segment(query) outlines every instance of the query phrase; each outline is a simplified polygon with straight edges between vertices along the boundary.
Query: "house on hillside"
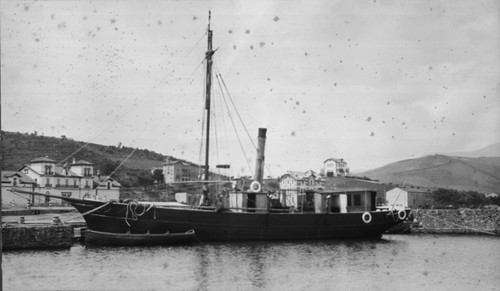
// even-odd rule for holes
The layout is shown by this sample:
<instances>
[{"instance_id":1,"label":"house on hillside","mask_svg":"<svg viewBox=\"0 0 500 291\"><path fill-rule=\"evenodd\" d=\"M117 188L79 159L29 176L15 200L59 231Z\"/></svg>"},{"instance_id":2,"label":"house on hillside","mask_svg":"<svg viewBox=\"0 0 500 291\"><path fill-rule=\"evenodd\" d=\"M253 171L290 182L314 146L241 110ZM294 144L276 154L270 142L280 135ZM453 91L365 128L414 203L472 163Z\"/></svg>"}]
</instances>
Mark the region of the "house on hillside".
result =
<instances>
[{"instance_id":1,"label":"house on hillside","mask_svg":"<svg viewBox=\"0 0 500 291\"><path fill-rule=\"evenodd\" d=\"M163 173L165 184L176 182L198 181L203 179L204 167L187 161L175 159L168 157L163 165ZM229 180L226 176L212 172L209 172L209 180Z\"/></svg>"},{"instance_id":2,"label":"house on hillside","mask_svg":"<svg viewBox=\"0 0 500 291\"><path fill-rule=\"evenodd\" d=\"M30 178L35 185L30 190L37 192L59 196L105 200L118 200L121 186L118 182L109 177L101 180L96 184L94 182L95 177L92 163L82 160L73 159L73 163L67 163L60 167L54 160L47 157L40 157L32 160L23 166L16 172ZM14 185L4 187L3 178L2 176L2 205L9 204L9 199L17 199L14 197L24 197L22 205L25 206L28 199L32 204L37 205L61 204L63 202L59 199L51 199L47 197L14 193L6 190ZM99 191L104 191L105 195L98 196ZM98 189L94 188L94 184ZM110 188L106 188L109 184Z\"/></svg>"},{"instance_id":3,"label":"house on hillside","mask_svg":"<svg viewBox=\"0 0 500 291\"><path fill-rule=\"evenodd\" d=\"M163 165L163 170L164 180L166 184L174 182L193 181L199 180L202 172L202 168L196 164L192 163L186 161L174 160L168 157Z\"/></svg>"},{"instance_id":4,"label":"house on hillside","mask_svg":"<svg viewBox=\"0 0 500 291\"><path fill-rule=\"evenodd\" d=\"M387 205L391 206L402 207L418 208L423 206L431 199L429 190L418 189L416 188L402 188L396 187L386 192L386 197Z\"/></svg>"},{"instance_id":5,"label":"house on hillside","mask_svg":"<svg viewBox=\"0 0 500 291\"><path fill-rule=\"evenodd\" d=\"M292 206L296 208L309 208L314 209L314 192L324 189L325 181L320 175L311 170L305 172L296 172L290 171L283 175L278 179L280 191L280 201L283 206L288 207Z\"/></svg>"},{"instance_id":6,"label":"house on hillside","mask_svg":"<svg viewBox=\"0 0 500 291\"><path fill-rule=\"evenodd\" d=\"M341 176L345 176L349 174L349 169L347 166L347 162L342 159L342 158L338 159L334 158L330 158L324 161L324 172L327 178L328 177Z\"/></svg>"}]
</instances>

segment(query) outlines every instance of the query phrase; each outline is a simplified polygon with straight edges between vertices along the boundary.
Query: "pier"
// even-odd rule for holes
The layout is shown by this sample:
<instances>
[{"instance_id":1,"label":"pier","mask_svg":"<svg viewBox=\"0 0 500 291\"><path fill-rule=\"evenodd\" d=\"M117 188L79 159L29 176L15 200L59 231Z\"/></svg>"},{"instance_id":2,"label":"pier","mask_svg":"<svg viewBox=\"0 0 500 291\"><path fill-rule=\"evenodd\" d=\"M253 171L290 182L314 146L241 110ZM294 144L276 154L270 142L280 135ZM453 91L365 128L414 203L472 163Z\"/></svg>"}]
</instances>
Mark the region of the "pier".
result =
<instances>
[{"instance_id":1,"label":"pier","mask_svg":"<svg viewBox=\"0 0 500 291\"><path fill-rule=\"evenodd\" d=\"M87 226L82 216L73 209L66 207L66 209L29 209L7 210L2 210L2 250L48 249L51 248L70 248L74 241L80 238L85 233L81 231ZM4 216L4 212L8 212L9 216ZM32 213L39 213L37 216Z\"/></svg>"}]
</instances>

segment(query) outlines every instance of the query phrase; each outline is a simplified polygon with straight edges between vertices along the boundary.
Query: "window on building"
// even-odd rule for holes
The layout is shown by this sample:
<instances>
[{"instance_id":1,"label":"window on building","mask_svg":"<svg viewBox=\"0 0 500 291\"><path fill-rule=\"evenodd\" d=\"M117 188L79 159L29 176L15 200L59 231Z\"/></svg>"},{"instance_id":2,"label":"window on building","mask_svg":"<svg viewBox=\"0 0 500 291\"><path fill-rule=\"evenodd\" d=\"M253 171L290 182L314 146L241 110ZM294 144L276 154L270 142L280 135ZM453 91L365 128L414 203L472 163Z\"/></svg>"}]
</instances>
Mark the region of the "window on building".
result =
<instances>
[{"instance_id":1,"label":"window on building","mask_svg":"<svg viewBox=\"0 0 500 291\"><path fill-rule=\"evenodd\" d=\"M23 170L24 174L28 174L28 169L26 168Z\"/></svg>"},{"instance_id":2,"label":"window on building","mask_svg":"<svg viewBox=\"0 0 500 291\"><path fill-rule=\"evenodd\" d=\"M48 175L52 175L52 166L50 165L45 165L45 174Z\"/></svg>"},{"instance_id":3,"label":"window on building","mask_svg":"<svg viewBox=\"0 0 500 291\"><path fill-rule=\"evenodd\" d=\"M17 178L13 178L13 186L16 186L17 184Z\"/></svg>"}]
</instances>

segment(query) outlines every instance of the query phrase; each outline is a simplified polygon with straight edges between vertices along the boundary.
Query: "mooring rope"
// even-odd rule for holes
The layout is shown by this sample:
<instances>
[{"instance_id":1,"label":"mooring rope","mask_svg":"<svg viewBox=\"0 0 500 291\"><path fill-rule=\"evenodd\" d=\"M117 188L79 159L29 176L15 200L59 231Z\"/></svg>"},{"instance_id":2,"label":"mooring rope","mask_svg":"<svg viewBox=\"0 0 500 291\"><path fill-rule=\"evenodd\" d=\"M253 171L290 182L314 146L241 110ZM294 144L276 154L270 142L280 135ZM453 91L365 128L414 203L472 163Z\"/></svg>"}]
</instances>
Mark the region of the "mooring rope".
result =
<instances>
[{"instance_id":1,"label":"mooring rope","mask_svg":"<svg viewBox=\"0 0 500 291\"><path fill-rule=\"evenodd\" d=\"M136 211L139 205L139 203L135 201L132 201L128 203L126 207L126 211L125 220L128 226L130 226L130 224L128 221L129 217L129 211L131 215L130 219L137 221L139 217L143 215L147 212L152 208L153 208L154 204L149 204L149 207L146 208L146 205L143 204L143 210L141 213L137 213L137 211Z\"/></svg>"}]
</instances>

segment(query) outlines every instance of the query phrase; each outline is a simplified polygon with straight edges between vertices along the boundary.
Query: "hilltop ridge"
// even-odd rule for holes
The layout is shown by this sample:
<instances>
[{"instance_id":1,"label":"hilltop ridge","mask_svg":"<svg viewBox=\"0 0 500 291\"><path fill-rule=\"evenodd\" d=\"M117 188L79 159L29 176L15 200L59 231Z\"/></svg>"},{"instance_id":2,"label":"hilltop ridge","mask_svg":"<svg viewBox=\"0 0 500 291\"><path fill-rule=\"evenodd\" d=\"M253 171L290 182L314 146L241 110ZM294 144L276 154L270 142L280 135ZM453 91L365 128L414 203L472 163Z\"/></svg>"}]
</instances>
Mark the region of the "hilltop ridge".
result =
<instances>
[{"instance_id":1,"label":"hilltop ridge","mask_svg":"<svg viewBox=\"0 0 500 291\"><path fill-rule=\"evenodd\" d=\"M402 185L406 180L406 184L432 188L448 188L460 190L471 190L481 192L494 192L498 193L500 190L500 157L479 157L471 158L436 154L413 159L403 160L380 167L360 174L379 181Z\"/></svg>"}]
</instances>

